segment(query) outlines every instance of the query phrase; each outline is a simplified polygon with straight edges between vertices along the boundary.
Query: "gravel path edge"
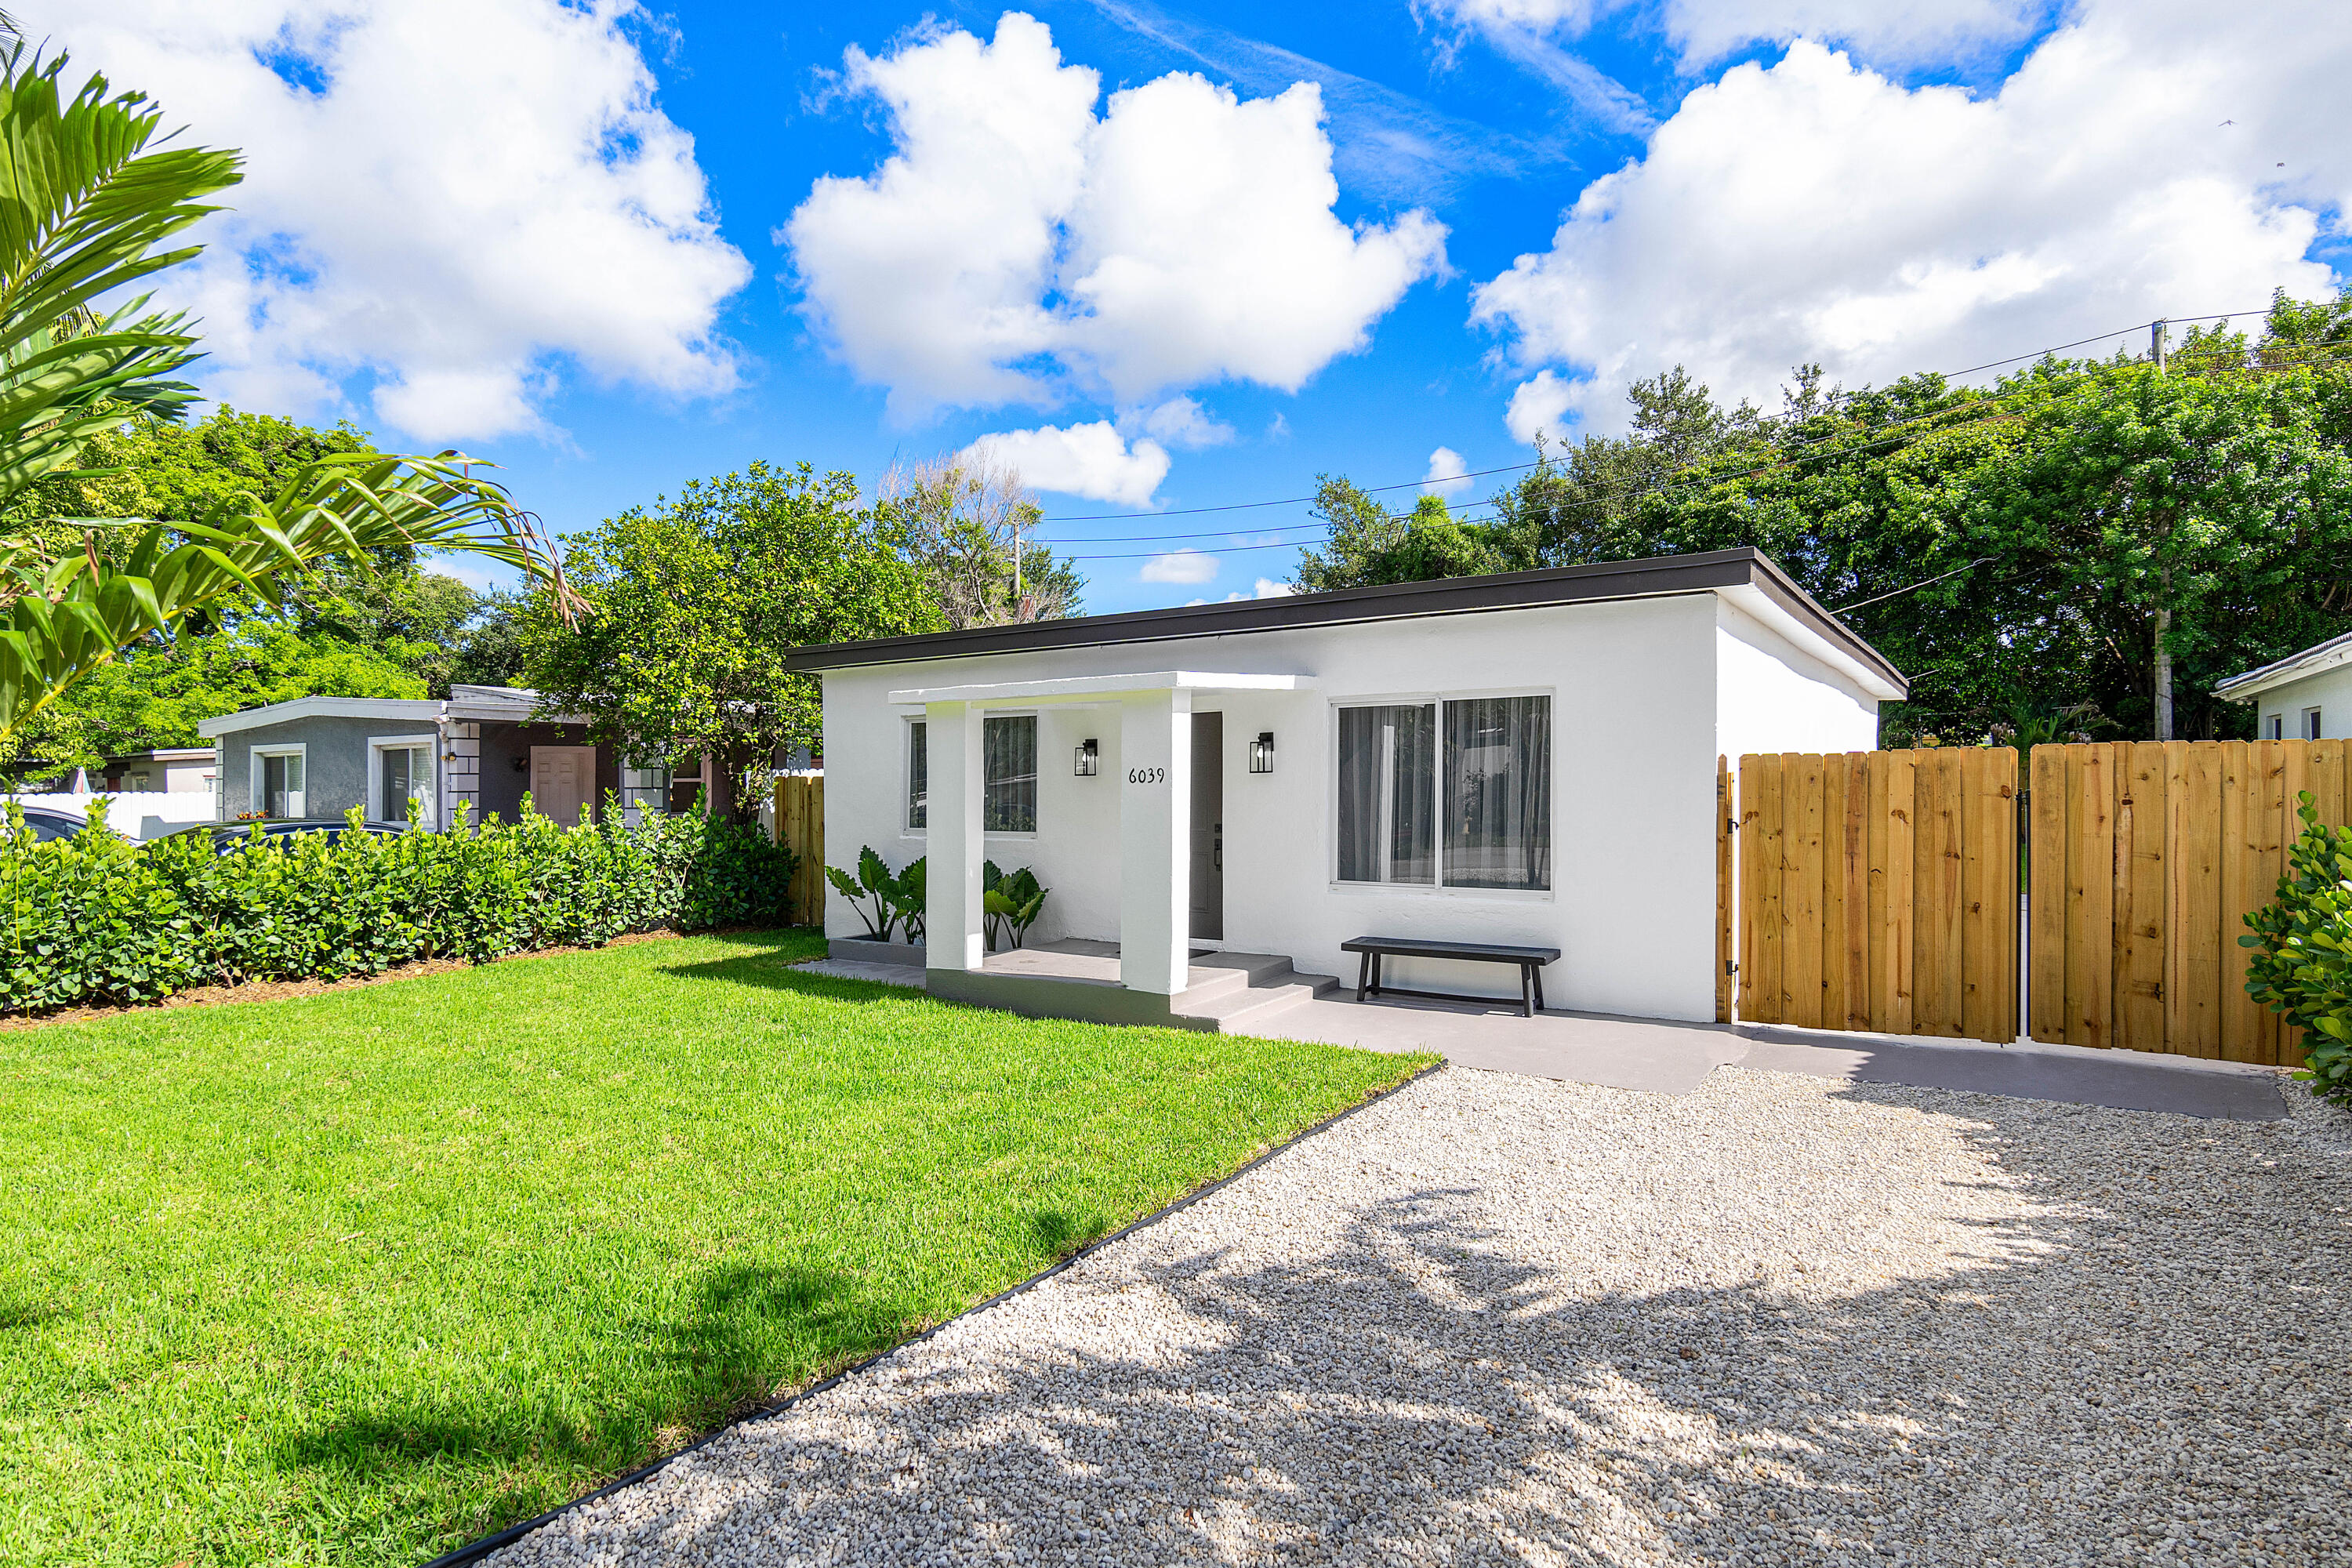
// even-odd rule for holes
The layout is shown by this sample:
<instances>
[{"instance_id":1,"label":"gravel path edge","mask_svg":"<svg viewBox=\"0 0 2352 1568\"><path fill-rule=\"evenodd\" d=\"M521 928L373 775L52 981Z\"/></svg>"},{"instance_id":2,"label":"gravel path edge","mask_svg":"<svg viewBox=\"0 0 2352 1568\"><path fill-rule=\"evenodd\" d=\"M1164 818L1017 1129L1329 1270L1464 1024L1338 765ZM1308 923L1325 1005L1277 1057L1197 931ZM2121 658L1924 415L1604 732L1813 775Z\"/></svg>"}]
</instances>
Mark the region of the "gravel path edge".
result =
<instances>
[{"instance_id":1,"label":"gravel path edge","mask_svg":"<svg viewBox=\"0 0 2352 1568\"><path fill-rule=\"evenodd\" d=\"M690 1443L540 1515L509 1526L429 1560L422 1568L465 1568L547 1526L570 1512L649 1479L670 1465L747 1425L772 1418L861 1373L906 1347L922 1342L956 1323L1002 1305L1076 1266L1097 1251L1161 1222L1251 1173L1262 1165L1357 1114L1448 1068L1449 1062L1440 1058L1270 1146L1228 1173L1203 1183L1117 1230L1086 1244L1038 1272L924 1330L781 1398L763 1405L698 1436Z\"/></svg>"}]
</instances>

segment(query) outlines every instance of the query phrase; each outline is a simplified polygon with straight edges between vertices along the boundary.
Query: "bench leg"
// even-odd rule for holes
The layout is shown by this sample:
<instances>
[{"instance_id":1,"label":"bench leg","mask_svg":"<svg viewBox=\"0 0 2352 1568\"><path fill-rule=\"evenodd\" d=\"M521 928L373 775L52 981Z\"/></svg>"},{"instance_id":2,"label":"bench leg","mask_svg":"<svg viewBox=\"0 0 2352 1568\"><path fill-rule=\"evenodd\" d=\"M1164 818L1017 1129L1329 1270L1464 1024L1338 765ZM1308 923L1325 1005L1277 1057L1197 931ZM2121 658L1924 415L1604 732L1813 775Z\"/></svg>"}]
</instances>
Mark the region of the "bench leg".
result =
<instances>
[{"instance_id":1,"label":"bench leg","mask_svg":"<svg viewBox=\"0 0 2352 1568\"><path fill-rule=\"evenodd\" d=\"M1381 994L1383 959L1385 955L1376 952L1370 954L1371 969L1371 994L1376 998Z\"/></svg>"},{"instance_id":2,"label":"bench leg","mask_svg":"<svg viewBox=\"0 0 2352 1568\"><path fill-rule=\"evenodd\" d=\"M1535 1014L1534 991L1534 966L1522 963L1521 967L1523 1016L1531 1018Z\"/></svg>"},{"instance_id":3,"label":"bench leg","mask_svg":"<svg viewBox=\"0 0 2352 1568\"><path fill-rule=\"evenodd\" d=\"M1542 984L1541 972L1542 964L1532 965L1534 1003L1538 1012L1545 1010L1548 1005L1545 999Z\"/></svg>"},{"instance_id":4,"label":"bench leg","mask_svg":"<svg viewBox=\"0 0 2352 1568\"><path fill-rule=\"evenodd\" d=\"M1365 1000L1370 975L1372 954L1368 952L1360 955L1360 973L1355 999L1360 1003Z\"/></svg>"}]
</instances>

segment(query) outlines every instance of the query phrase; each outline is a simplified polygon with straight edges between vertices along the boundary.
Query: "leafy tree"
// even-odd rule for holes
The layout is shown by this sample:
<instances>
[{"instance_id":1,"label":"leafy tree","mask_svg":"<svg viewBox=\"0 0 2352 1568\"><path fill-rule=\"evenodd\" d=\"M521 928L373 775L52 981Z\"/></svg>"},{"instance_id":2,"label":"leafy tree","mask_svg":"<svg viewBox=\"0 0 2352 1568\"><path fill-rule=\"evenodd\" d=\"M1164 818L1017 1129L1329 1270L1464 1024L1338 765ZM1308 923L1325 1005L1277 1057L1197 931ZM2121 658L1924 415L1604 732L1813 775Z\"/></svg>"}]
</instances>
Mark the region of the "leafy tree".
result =
<instances>
[{"instance_id":1,"label":"leafy tree","mask_svg":"<svg viewBox=\"0 0 2352 1568\"><path fill-rule=\"evenodd\" d=\"M954 629L1081 615L1084 576L1032 538L1043 511L1014 472L979 456L955 456L891 468L881 484L882 502L906 533L908 552L929 576L948 626Z\"/></svg>"},{"instance_id":2,"label":"leafy tree","mask_svg":"<svg viewBox=\"0 0 2352 1568\"><path fill-rule=\"evenodd\" d=\"M97 764L107 757L158 747L203 745L198 721L241 709L310 696L419 699L428 695L425 680L379 650L339 641L306 638L283 625L257 620L237 630L181 638L174 645L141 648L101 667L75 687L69 700L51 705L0 744L0 764L22 774L40 774Z\"/></svg>"},{"instance_id":3,"label":"leafy tree","mask_svg":"<svg viewBox=\"0 0 2352 1568\"><path fill-rule=\"evenodd\" d=\"M747 816L757 796L749 790L781 748L821 743L819 697L814 679L785 670L784 656L802 646L937 629L944 620L921 565L908 558L906 527L887 510L861 510L855 479L840 472L819 479L806 463L786 471L758 462L740 474L689 482L676 500L632 510L570 542L565 574L590 612L567 626L548 591L536 594L521 613L522 641L532 681L550 709L588 714L595 734L642 758L703 755L719 761L712 809Z\"/></svg>"},{"instance_id":4,"label":"leafy tree","mask_svg":"<svg viewBox=\"0 0 2352 1568\"><path fill-rule=\"evenodd\" d=\"M2352 620L2352 384L2339 343L2352 337L2352 304L2306 306L2281 299L2258 342L2221 329L2189 333L2166 374L2144 360L2039 363L1985 389L1953 388L1936 375L1906 377L1883 388L1824 389L1816 367L1802 367L1777 414L1720 407L1678 372L1637 385L1631 433L1539 452L1537 466L1499 495L1481 537L1514 565L1554 565L1756 545L1912 675L1913 701L1887 709L1886 736L1977 734L2039 715L2074 731L2143 737L2156 732L2163 652L2171 665L2178 735L2244 733L2252 715L2210 697L2215 680L2332 636ZM1395 523L1370 552L1352 548L1374 529L1362 509L1324 510L1336 544L1347 542L1353 581L1393 581L1486 569L1482 559L1421 548ZM1328 555L1308 557L1301 585L1327 586Z\"/></svg>"},{"instance_id":5,"label":"leafy tree","mask_svg":"<svg viewBox=\"0 0 2352 1568\"><path fill-rule=\"evenodd\" d=\"M1344 479L1322 474L1311 514L1326 524L1329 536L1323 551L1305 551L1295 574L1298 586L1309 592L1516 570L1533 563L1512 533L1455 518L1443 496L1423 495L1409 513L1391 515L1380 501Z\"/></svg>"},{"instance_id":6,"label":"leafy tree","mask_svg":"<svg viewBox=\"0 0 2352 1568\"><path fill-rule=\"evenodd\" d=\"M205 202L239 181L237 154L192 146L150 153L162 116L137 93L113 96L95 76L69 100L58 87L66 59L27 64L20 47L0 56L0 175L10 194L10 220L0 227L0 516L16 523L0 541L0 741L25 728L76 683L143 640L205 626L255 605L283 605L287 583L331 561L362 562L384 550L453 549L483 553L545 576L552 564L499 487L472 478L460 460L340 452L310 457L206 501L186 520L90 516L26 501L28 490L86 468L90 443L136 416L176 421L196 394L174 374L199 355L184 317L153 312L142 296L100 318L93 305L198 252L163 247L214 208ZM551 594L567 605L559 577Z\"/></svg>"}]
</instances>

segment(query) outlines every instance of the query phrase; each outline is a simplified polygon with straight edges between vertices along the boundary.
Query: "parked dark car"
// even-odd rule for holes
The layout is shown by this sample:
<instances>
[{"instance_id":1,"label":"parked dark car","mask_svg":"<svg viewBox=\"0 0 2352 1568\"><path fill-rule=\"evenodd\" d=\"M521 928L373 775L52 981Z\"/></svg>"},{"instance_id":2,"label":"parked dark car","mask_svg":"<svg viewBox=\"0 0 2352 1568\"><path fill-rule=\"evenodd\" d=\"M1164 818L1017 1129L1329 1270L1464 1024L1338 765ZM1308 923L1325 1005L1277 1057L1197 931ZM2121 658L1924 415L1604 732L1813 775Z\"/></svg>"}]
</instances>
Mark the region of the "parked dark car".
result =
<instances>
[{"instance_id":1,"label":"parked dark car","mask_svg":"<svg viewBox=\"0 0 2352 1568\"><path fill-rule=\"evenodd\" d=\"M26 824L37 842L70 837L79 833L87 825L86 818L79 814L66 810L39 806L22 807Z\"/></svg>"},{"instance_id":2,"label":"parked dark car","mask_svg":"<svg viewBox=\"0 0 2352 1568\"><path fill-rule=\"evenodd\" d=\"M231 853L257 826L264 837L276 841L310 834L324 834L331 844L353 829L343 818L300 819L270 819L194 825L149 842L158 843L184 837L211 835L216 854ZM396 836L408 830L405 825L377 821L363 821L357 831L373 836Z\"/></svg>"}]
</instances>

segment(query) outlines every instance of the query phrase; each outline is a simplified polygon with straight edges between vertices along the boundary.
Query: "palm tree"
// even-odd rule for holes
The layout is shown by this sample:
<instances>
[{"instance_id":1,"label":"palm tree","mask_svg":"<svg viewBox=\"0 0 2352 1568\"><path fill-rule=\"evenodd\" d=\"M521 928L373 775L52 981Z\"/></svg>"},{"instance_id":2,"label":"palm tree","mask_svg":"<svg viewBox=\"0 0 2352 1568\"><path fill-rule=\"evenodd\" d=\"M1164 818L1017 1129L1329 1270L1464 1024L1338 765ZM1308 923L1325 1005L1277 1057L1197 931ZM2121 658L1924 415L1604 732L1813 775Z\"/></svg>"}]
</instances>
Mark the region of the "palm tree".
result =
<instances>
[{"instance_id":1,"label":"palm tree","mask_svg":"<svg viewBox=\"0 0 2352 1568\"><path fill-rule=\"evenodd\" d=\"M42 479L75 472L87 439L137 417L180 419L198 395L174 374L201 355L186 316L153 311L145 294L100 314L98 301L199 253L200 246L163 247L215 207L205 201L240 181L238 153L194 147L151 151L162 113L137 92L113 95L95 75L70 100L59 89L63 56L45 67L16 46L0 54L0 512ZM144 638L169 637L226 608L281 602L281 584L333 557L369 563L375 552L399 546L469 552L508 563L549 585L567 616L574 604L550 546L497 484L472 477L468 459L450 451L435 458L339 453L296 468L273 486L236 495L196 521L45 518L0 542L0 742L86 674Z\"/></svg>"}]
</instances>

